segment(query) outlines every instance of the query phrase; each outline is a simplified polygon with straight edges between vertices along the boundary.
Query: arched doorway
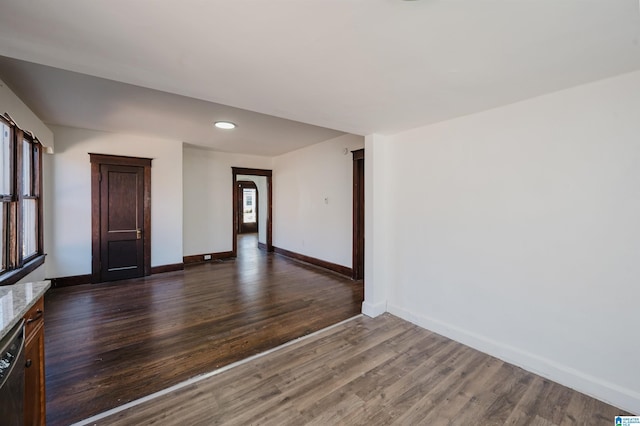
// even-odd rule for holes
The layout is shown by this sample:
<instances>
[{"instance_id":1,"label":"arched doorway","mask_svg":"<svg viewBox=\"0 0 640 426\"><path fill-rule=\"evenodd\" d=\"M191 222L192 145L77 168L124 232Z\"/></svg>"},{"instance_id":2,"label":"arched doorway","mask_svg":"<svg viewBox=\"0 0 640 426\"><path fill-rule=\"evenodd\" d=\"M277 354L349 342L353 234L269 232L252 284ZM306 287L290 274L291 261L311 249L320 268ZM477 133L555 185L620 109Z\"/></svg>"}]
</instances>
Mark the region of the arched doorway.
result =
<instances>
[{"instance_id":1,"label":"arched doorway","mask_svg":"<svg viewBox=\"0 0 640 426\"><path fill-rule=\"evenodd\" d=\"M237 223L237 234L258 233L259 213L259 199L258 188L255 182L244 180L239 180L236 182L237 200L237 217L235 222Z\"/></svg>"},{"instance_id":2,"label":"arched doorway","mask_svg":"<svg viewBox=\"0 0 640 426\"><path fill-rule=\"evenodd\" d=\"M233 199L233 229L232 233L233 241L233 249L232 253L233 257L237 257L238 251L238 239L240 202L240 198L238 188L238 181L248 179L238 178L238 176L260 176L265 178L266 182L264 190L264 194L261 193L257 196L266 199L266 205L264 209L260 209L258 221L264 224L264 231L265 235L264 242L258 245L270 252L273 252L272 233L272 170L232 167Z\"/></svg>"}]
</instances>

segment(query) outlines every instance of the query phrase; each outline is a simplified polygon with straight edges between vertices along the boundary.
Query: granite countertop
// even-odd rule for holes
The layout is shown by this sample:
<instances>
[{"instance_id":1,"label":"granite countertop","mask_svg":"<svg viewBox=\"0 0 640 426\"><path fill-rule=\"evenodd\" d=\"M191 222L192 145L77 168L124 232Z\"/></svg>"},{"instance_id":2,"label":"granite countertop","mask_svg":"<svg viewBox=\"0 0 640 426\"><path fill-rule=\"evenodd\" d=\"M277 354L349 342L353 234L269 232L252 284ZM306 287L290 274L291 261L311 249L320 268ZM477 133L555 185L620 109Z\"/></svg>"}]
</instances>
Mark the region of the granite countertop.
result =
<instances>
[{"instance_id":1,"label":"granite countertop","mask_svg":"<svg viewBox=\"0 0 640 426\"><path fill-rule=\"evenodd\" d=\"M50 281L41 281L43 282L24 283L5 286L0 286L0 339L6 335L12 328L43 295L50 287Z\"/></svg>"}]
</instances>

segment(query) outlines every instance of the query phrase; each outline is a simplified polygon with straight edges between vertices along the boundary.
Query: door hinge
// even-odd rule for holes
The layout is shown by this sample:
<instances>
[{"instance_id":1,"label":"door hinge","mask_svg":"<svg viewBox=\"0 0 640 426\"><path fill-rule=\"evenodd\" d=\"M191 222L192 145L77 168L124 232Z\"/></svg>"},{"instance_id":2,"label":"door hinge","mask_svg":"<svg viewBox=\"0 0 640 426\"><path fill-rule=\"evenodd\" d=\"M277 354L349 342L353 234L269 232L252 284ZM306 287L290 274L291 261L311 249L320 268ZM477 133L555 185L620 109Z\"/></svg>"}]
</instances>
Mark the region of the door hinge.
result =
<instances>
[{"instance_id":1,"label":"door hinge","mask_svg":"<svg viewBox=\"0 0 640 426\"><path fill-rule=\"evenodd\" d=\"M99 176L99 182L103 181L102 180L102 174L100 171Z\"/></svg>"}]
</instances>

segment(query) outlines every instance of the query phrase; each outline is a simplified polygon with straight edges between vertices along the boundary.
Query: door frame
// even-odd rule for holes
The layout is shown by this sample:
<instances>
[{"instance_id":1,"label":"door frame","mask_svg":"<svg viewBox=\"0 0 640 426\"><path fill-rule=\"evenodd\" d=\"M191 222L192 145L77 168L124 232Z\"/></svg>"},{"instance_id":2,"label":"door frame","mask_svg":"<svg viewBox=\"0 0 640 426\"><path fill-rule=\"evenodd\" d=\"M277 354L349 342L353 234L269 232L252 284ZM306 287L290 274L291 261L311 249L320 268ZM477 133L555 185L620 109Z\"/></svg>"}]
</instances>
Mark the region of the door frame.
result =
<instances>
[{"instance_id":1,"label":"door frame","mask_svg":"<svg viewBox=\"0 0 640 426\"><path fill-rule=\"evenodd\" d=\"M238 192L238 196L237 201L239 206L243 204L240 198L240 189L251 189L255 190L255 197L254 206L256 214L256 232L259 232L259 222L260 218L259 203L260 195L259 197L258 189L256 183L252 181L247 181L241 180L236 182L236 189ZM243 217L243 212L237 210L236 213L238 217L237 224L237 232L241 233L243 227L244 221L239 218Z\"/></svg>"},{"instance_id":2,"label":"door frame","mask_svg":"<svg viewBox=\"0 0 640 426\"><path fill-rule=\"evenodd\" d=\"M101 218L100 207L101 192L100 188L101 176L100 169L102 164L113 165L143 167L144 171L143 187L143 254L144 276L151 275L151 165L152 159L148 158L131 157L89 153L91 166L91 199L92 221L92 264L91 283L95 283L102 282L101 271L101 241L100 222Z\"/></svg>"},{"instance_id":3,"label":"door frame","mask_svg":"<svg viewBox=\"0 0 640 426\"><path fill-rule=\"evenodd\" d=\"M267 242L266 246L268 252L273 252L272 233L272 195L273 191L272 174L272 170L235 167L232 167L232 194L233 198L232 203L233 208L232 239L233 237L232 246L232 257L237 257L237 245L238 213L237 208L238 204L237 191L237 175L265 176L267 181L267 210L265 213L267 216L266 220L267 228Z\"/></svg>"},{"instance_id":4,"label":"door frame","mask_svg":"<svg viewBox=\"0 0 640 426\"><path fill-rule=\"evenodd\" d=\"M353 232L352 240L353 242L352 255L352 279L357 280L364 279L364 253L365 245L364 241L365 235L365 217L364 194L365 177L364 173L365 159L365 149L360 149L352 151L353 157Z\"/></svg>"}]
</instances>

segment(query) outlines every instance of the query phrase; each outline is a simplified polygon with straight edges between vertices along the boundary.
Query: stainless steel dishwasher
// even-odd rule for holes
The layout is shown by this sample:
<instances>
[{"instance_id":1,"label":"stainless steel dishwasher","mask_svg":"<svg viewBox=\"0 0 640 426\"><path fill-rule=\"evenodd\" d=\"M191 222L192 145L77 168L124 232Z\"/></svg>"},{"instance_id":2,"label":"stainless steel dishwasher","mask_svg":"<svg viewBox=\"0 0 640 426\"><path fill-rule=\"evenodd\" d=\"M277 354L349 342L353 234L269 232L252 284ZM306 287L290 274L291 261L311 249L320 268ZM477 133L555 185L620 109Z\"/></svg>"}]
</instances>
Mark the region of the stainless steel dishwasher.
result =
<instances>
[{"instance_id":1,"label":"stainless steel dishwasher","mask_svg":"<svg viewBox=\"0 0 640 426\"><path fill-rule=\"evenodd\" d=\"M25 370L24 347L24 321L20 321L0 342L0 423L9 426L22 426L24 422L24 374Z\"/></svg>"}]
</instances>

